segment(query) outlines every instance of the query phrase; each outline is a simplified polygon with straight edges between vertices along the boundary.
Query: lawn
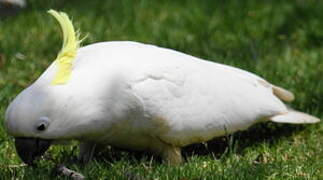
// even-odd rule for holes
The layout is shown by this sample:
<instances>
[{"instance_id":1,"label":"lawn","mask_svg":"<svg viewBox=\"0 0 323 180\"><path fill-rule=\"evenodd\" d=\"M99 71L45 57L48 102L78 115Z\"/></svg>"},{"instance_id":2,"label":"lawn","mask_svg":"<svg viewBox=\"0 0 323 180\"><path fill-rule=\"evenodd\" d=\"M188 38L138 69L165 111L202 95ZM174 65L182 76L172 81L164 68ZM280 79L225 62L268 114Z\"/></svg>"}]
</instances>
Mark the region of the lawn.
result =
<instances>
[{"instance_id":1,"label":"lawn","mask_svg":"<svg viewBox=\"0 0 323 180\"><path fill-rule=\"evenodd\" d=\"M168 179L172 180L219 179L323 179L323 123L311 125L295 125L266 123L253 126L248 131L236 133L230 136L218 138L208 143L190 146L183 150L186 161L182 166L168 166L161 164L158 158L142 153L122 151L108 148L96 155L96 160L83 167L66 162L77 155L78 150L75 142L70 145L53 147L46 153L46 157L39 163L37 168L18 166L21 162L15 152L13 138L7 135L3 126L4 113L9 102L22 90L38 78L54 59L61 46L62 36L57 22L45 12L50 8L67 12L73 20L76 27L81 30L83 36L88 35L82 45L103 41L130 40L153 44L174 49L202 58L234 66L256 73L274 84L281 86L295 93L297 99L290 106L323 119L323 2L315 0L258 1L254 0L239 1L211 0L183 0L179 1L163 0L156 1L148 0L100 0L61 0L57 1L47 0L40 1L28 0L28 7L15 16L0 17L0 175L0 179L32 179L65 178L56 176L52 171L56 163L63 163L92 179Z\"/></svg>"}]
</instances>

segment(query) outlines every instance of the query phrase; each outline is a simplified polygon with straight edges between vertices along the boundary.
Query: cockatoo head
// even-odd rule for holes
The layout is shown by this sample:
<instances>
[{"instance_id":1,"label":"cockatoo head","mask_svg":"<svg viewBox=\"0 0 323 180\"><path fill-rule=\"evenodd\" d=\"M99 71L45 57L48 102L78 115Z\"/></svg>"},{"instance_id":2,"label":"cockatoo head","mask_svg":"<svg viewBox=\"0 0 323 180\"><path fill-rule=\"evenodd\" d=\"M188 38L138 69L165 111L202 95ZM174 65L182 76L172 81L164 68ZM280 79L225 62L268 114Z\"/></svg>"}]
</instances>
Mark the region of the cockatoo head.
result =
<instances>
[{"instance_id":1,"label":"cockatoo head","mask_svg":"<svg viewBox=\"0 0 323 180\"><path fill-rule=\"evenodd\" d=\"M67 114L62 114L58 109L59 105L54 103L58 101L51 94L52 89L68 82L71 72L72 62L76 55L76 52L79 47L79 41L72 24L68 17L65 13L60 13L50 9L49 13L57 19L62 29L64 38L63 46L55 61L57 69L58 69L50 83L38 82L45 79L40 79L34 84L27 88L16 97L6 110L5 123L7 131L9 134L15 137L15 144L17 152L21 159L27 164L31 165L36 157L41 156L49 147L52 141L57 138L64 138L63 135L70 129L64 127L65 124L60 121Z\"/></svg>"},{"instance_id":2,"label":"cockatoo head","mask_svg":"<svg viewBox=\"0 0 323 180\"><path fill-rule=\"evenodd\" d=\"M6 124L7 132L11 135L15 137L15 141L16 149L18 154L24 162L30 165L36 157L41 155L48 149L50 144L52 140L44 138L44 134L47 134L51 129L52 120L48 116L46 113L46 107L42 105L45 104L44 94L31 88L27 88L15 98L15 99L9 106L6 113Z\"/></svg>"}]
</instances>

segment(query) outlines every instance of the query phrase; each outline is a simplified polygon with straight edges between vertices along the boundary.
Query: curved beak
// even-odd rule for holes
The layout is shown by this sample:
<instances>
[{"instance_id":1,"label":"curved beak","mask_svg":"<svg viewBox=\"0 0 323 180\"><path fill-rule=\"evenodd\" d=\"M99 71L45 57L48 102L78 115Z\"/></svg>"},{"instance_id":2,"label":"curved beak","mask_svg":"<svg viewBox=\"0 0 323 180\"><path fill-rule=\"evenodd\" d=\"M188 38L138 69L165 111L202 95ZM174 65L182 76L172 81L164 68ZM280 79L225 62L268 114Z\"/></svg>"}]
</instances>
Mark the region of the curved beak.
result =
<instances>
[{"instance_id":1,"label":"curved beak","mask_svg":"<svg viewBox=\"0 0 323 180\"><path fill-rule=\"evenodd\" d=\"M15 144L16 150L19 156L22 160L22 161L28 165L33 165L33 161L38 157L43 155L50 146L51 142L51 140L48 140L36 138L15 138Z\"/></svg>"}]
</instances>

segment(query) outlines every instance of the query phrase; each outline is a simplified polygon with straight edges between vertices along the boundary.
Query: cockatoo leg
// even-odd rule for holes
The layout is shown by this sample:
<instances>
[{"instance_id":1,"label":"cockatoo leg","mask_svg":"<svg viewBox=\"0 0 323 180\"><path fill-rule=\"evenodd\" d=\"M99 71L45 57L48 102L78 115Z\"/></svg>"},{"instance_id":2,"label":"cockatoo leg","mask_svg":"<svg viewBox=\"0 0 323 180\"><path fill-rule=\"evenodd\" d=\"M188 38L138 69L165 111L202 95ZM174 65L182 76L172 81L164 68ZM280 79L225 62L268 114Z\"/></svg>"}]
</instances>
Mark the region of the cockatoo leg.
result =
<instances>
[{"instance_id":1,"label":"cockatoo leg","mask_svg":"<svg viewBox=\"0 0 323 180\"><path fill-rule=\"evenodd\" d=\"M180 149L180 147L168 146L164 148L163 149L161 153L162 158L165 163L169 165L178 165L182 163L181 147Z\"/></svg>"},{"instance_id":2,"label":"cockatoo leg","mask_svg":"<svg viewBox=\"0 0 323 180\"><path fill-rule=\"evenodd\" d=\"M95 150L96 147L96 143L90 142L82 142L79 147L80 148L79 161L82 164L86 164L92 160Z\"/></svg>"}]
</instances>

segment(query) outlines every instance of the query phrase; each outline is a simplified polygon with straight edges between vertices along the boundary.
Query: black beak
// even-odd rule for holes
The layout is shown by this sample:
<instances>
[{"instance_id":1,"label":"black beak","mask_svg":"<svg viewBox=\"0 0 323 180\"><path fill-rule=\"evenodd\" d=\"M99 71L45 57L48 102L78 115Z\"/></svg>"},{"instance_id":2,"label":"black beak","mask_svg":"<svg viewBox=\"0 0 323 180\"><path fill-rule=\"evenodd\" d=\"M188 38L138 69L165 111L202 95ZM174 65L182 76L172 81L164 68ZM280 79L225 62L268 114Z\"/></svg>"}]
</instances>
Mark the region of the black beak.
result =
<instances>
[{"instance_id":1,"label":"black beak","mask_svg":"<svg viewBox=\"0 0 323 180\"><path fill-rule=\"evenodd\" d=\"M33 161L38 157L43 155L50 146L51 142L51 140L40 139L36 138L15 138L15 144L16 150L19 156L22 160L22 161L28 165L33 165Z\"/></svg>"}]
</instances>

